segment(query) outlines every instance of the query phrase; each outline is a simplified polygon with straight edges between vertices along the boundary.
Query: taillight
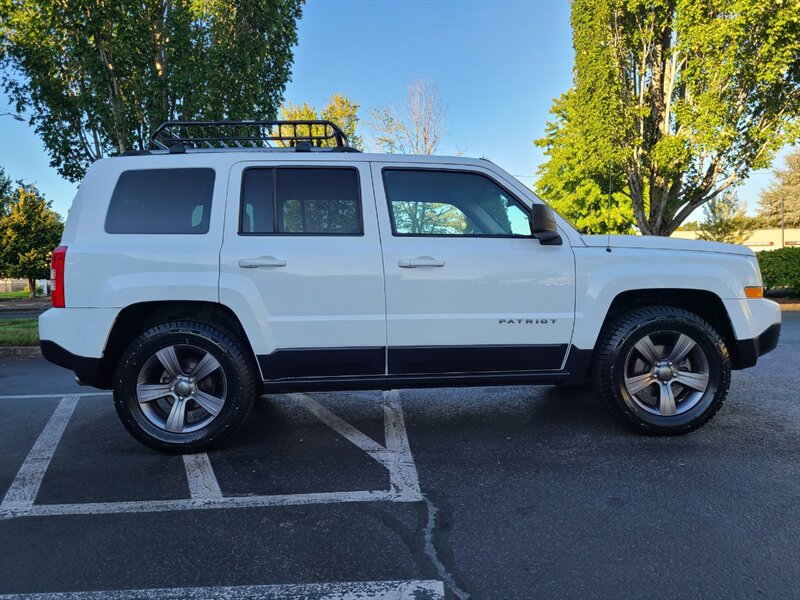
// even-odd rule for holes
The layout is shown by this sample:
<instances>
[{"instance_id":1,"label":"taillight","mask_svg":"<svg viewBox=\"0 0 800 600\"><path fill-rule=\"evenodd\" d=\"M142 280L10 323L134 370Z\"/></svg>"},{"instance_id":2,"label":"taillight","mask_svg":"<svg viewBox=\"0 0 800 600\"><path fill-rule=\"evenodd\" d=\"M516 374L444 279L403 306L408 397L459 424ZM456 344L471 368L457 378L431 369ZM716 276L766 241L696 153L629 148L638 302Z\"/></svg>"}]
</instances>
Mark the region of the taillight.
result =
<instances>
[{"instance_id":1,"label":"taillight","mask_svg":"<svg viewBox=\"0 0 800 600\"><path fill-rule=\"evenodd\" d=\"M65 268L65 262L67 246L59 246L52 252L51 267L51 296L52 306L56 308L61 308L65 307L64 274Z\"/></svg>"}]
</instances>

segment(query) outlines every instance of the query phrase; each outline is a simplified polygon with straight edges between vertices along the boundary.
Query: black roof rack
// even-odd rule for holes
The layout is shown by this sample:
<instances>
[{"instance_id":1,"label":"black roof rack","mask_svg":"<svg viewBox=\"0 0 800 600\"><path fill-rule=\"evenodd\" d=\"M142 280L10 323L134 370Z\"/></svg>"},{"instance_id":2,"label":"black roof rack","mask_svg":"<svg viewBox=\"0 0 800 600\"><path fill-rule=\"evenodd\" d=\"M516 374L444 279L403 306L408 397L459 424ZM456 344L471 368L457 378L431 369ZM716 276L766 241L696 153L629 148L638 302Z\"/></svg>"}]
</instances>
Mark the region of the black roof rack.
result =
<instances>
[{"instance_id":1,"label":"black roof rack","mask_svg":"<svg viewBox=\"0 0 800 600\"><path fill-rule=\"evenodd\" d=\"M167 150L180 146L184 148L210 148L214 149L288 147L298 150L307 150L311 147L326 148L333 151L358 151L348 146L347 136L337 125L326 120L268 121L171 121L163 123L152 133L151 142L153 147Z\"/></svg>"}]
</instances>

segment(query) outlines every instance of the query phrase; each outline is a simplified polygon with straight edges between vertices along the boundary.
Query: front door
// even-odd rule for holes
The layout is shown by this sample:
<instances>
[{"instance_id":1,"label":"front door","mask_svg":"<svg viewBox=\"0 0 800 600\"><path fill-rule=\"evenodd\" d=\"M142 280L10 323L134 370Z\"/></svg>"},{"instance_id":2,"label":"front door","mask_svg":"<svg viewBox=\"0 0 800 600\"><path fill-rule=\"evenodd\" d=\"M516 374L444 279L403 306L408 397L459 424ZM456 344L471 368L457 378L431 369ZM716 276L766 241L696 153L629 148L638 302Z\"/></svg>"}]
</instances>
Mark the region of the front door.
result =
<instances>
[{"instance_id":1,"label":"front door","mask_svg":"<svg viewBox=\"0 0 800 600\"><path fill-rule=\"evenodd\" d=\"M316 162L312 164L292 163L280 166L247 162L234 165L230 173L225 237L220 258L220 302L232 308L241 318L257 356L264 379L376 375L385 374L385 310L382 266L369 163Z\"/></svg>"},{"instance_id":2,"label":"front door","mask_svg":"<svg viewBox=\"0 0 800 600\"><path fill-rule=\"evenodd\" d=\"M569 244L545 246L531 236L527 210L524 203L496 181L491 172L475 166L469 170L429 166L411 167L407 164L373 163L372 168L380 227L386 280L388 373L398 375L440 373L515 372L561 370L571 338L574 316L575 279L573 254Z\"/></svg>"}]
</instances>

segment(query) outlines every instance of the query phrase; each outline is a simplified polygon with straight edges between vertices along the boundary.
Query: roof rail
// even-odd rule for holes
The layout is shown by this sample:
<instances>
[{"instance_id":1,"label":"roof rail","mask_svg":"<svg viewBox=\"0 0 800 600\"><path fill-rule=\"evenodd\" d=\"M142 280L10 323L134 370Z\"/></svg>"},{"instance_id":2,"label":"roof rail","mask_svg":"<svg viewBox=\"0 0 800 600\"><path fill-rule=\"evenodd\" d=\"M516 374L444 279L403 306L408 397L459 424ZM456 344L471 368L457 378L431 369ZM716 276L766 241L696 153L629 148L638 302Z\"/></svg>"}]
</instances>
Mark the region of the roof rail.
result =
<instances>
[{"instance_id":1,"label":"roof rail","mask_svg":"<svg viewBox=\"0 0 800 600\"><path fill-rule=\"evenodd\" d=\"M152 134L151 141L153 147L166 150L179 145L185 148L255 148L274 147L273 143L280 147L297 147L298 143L306 142L300 145L303 150L309 146L320 148L326 147L332 150L347 151L357 151L348 146L347 136L337 125L326 120L266 121L257 120L246 121L220 120L222 121L168 121L159 126Z\"/></svg>"}]
</instances>

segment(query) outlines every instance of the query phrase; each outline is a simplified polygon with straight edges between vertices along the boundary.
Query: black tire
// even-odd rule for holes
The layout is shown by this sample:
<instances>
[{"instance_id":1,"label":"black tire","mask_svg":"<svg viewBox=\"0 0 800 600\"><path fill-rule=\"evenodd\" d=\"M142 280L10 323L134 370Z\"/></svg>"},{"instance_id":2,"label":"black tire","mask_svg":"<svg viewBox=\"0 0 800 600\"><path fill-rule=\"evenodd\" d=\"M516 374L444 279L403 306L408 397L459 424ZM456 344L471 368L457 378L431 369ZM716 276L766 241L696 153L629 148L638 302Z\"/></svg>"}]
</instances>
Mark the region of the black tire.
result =
<instances>
[{"instance_id":1,"label":"black tire","mask_svg":"<svg viewBox=\"0 0 800 600\"><path fill-rule=\"evenodd\" d=\"M592 374L596 391L618 418L624 423L638 432L655 435L680 435L695 430L709 421L722 406L730 386L731 366L729 354L724 339L708 322L688 310L669 306L653 306L634 309L624 314L605 327L598 342ZM697 344L681 365L666 364L667 354L672 354L668 344L669 339L679 339L682 333ZM684 366L689 369L689 376L706 376L706 387L702 391L680 384L681 370ZM645 356L636 346L641 341L640 347L647 349L647 339L653 344L661 361L648 368ZM644 377L643 383L649 378L654 380L639 392L631 394L625 382L627 376L630 383L634 377ZM672 390L666 398L672 397L672 402L660 403L667 387ZM652 408L648 402L650 393L656 396ZM665 341L663 345L656 345L657 340ZM691 368L697 368L697 373L691 373Z\"/></svg>"},{"instance_id":2,"label":"black tire","mask_svg":"<svg viewBox=\"0 0 800 600\"><path fill-rule=\"evenodd\" d=\"M117 412L124 426L138 440L149 447L160 451L174 453L194 453L204 451L218 445L235 433L249 414L257 394L257 368L248 349L238 337L218 326L199 322L181 320L163 323L148 329L131 342L117 363L114 375L114 400ZM155 353L170 348L181 357L180 365L184 374L192 370L192 356L204 356L204 351L219 363L215 370L196 384L195 393L202 392L201 386L217 386L222 391L211 391L211 397L221 396L224 401L216 414L206 411L189 393L181 414L181 430L188 424L200 429L184 432L170 431L154 422L163 417L163 412L175 406L177 396L161 397L157 401L140 404L137 395L137 387L143 374L157 372L163 365ZM174 380L165 369L157 385L168 385ZM200 418L193 426L186 415L199 414L210 420L206 425ZM195 368L200 359L195 358Z\"/></svg>"}]
</instances>

